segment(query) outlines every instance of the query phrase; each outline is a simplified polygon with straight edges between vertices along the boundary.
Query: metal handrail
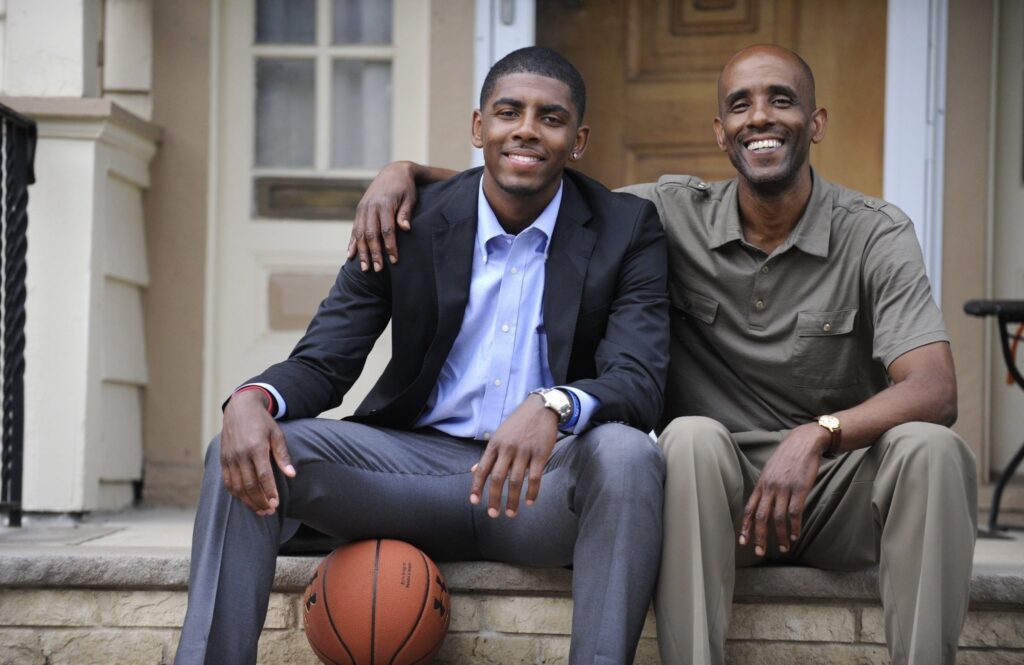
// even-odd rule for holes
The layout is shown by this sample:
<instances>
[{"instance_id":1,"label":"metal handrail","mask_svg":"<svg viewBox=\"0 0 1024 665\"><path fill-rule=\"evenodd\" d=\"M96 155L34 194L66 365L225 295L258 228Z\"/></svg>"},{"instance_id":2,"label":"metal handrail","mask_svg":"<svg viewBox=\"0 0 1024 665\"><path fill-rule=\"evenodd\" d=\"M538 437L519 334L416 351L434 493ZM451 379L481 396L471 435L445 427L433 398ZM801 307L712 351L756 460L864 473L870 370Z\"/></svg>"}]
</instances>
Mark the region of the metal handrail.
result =
<instances>
[{"instance_id":1,"label":"metal handrail","mask_svg":"<svg viewBox=\"0 0 1024 665\"><path fill-rule=\"evenodd\" d=\"M36 123L0 103L0 145L2 174L0 203L1 251L0 326L0 357L2 361L2 454L0 458L0 511L7 513L9 526L21 526L21 510L24 438L24 376L27 226L28 186L35 182L33 166L37 137Z\"/></svg>"}]
</instances>

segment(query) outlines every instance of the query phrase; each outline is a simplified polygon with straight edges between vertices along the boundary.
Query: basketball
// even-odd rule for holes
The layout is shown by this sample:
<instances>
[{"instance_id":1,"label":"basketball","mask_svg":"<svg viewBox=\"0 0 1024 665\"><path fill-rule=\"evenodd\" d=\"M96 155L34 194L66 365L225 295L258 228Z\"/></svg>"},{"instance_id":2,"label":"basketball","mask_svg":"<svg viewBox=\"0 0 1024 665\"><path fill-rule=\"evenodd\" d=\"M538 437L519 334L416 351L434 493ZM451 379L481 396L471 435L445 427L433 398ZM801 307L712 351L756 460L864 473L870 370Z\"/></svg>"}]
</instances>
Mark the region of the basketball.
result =
<instances>
[{"instance_id":1,"label":"basketball","mask_svg":"<svg viewBox=\"0 0 1024 665\"><path fill-rule=\"evenodd\" d=\"M429 663L440 647L447 632L450 619L450 597L442 575L433 561L417 548L405 542L387 539L359 541L336 549L321 562L307 586L303 598L303 620L306 636L315 653L323 663L331 665L365 665L376 664L409 665Z\"/></svg>"}]
</instances>

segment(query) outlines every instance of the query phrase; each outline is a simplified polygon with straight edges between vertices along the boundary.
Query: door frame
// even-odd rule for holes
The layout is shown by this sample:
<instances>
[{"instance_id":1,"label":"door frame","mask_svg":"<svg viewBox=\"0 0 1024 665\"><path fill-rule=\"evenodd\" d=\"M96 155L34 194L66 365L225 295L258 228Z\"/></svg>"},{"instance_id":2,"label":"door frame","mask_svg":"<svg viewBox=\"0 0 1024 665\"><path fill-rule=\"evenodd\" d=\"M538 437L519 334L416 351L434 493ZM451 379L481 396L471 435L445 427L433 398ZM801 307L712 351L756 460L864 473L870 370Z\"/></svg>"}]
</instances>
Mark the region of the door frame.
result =
<instances>
[{"instance_id":1,"label":"door frame","mask_svg":"<svg viewBox=\"0 0 1024 665\"><path fill-rule=\"evenodd\" d=\"M883 170L883 197L903 209L914 223L936 302L941 303L942 279L943 206L948 0L889 0L887 12L887 26ZM475 92L480 89L489 67L499 58L512 50L535 44L536 0L476 0ZM474 165L482 165L482 158L478 149L474 154Z\"/></svg>"}]
</instances>

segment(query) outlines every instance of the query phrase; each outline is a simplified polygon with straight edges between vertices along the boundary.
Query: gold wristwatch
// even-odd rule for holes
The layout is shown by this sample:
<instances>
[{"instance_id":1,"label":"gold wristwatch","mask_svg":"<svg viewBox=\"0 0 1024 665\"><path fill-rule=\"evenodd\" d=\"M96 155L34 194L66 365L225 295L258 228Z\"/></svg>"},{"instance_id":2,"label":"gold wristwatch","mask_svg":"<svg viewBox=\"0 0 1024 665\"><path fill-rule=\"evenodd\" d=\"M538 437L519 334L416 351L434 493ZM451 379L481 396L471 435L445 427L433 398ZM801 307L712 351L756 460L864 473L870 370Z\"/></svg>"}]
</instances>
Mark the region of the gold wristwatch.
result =
<instances>
[{"instance_id":1,"label":"gold wristwatch","mask_svg":"<svg viewBox=\"0 0 1024 665\"><path fill-rule=\"evenodd\" d=\"M834 459L838 456L841 443L841 435L842 433L839 419L835 415L821 415L817 420L817 424L829 431L831 436L831 440L828 446L822 456L827 459Z\"/></svg>"}]
</instances>

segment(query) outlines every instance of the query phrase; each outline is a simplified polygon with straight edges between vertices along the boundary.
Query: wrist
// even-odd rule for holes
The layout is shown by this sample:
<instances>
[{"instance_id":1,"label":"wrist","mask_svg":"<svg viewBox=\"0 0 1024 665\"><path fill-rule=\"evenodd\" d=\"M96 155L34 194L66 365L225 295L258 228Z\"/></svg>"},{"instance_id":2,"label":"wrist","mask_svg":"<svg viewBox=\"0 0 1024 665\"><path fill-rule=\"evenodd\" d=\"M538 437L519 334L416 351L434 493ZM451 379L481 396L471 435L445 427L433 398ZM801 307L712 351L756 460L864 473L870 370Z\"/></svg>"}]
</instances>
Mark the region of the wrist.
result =
<instances>
[{"instance_id":1,"label":"wrist","mask_svg":"<svg viewBox=\"0 0 1024 665\"><path fill-rule=\"evenodd\" d=\"M272 415L274 412L274 401L269 392L264 387L253 385L248 385L238 389L234 392L229 400L228 406L234 405L246 407L256 407Z\"/></svg>"},{"instance_id":2,"label":"wrist","mask_svg":"<svg viewBox=\"0 0 1024 665\"><path fill-rule=\"evenodd\" d=\"M814 425L824 434L828 434L826 438L827 442L821 454L821 456L827 459L832 459L840 455L842 431L840 420L834 414L827 414L819 417Z\"/></svg>"}]
</instances>

